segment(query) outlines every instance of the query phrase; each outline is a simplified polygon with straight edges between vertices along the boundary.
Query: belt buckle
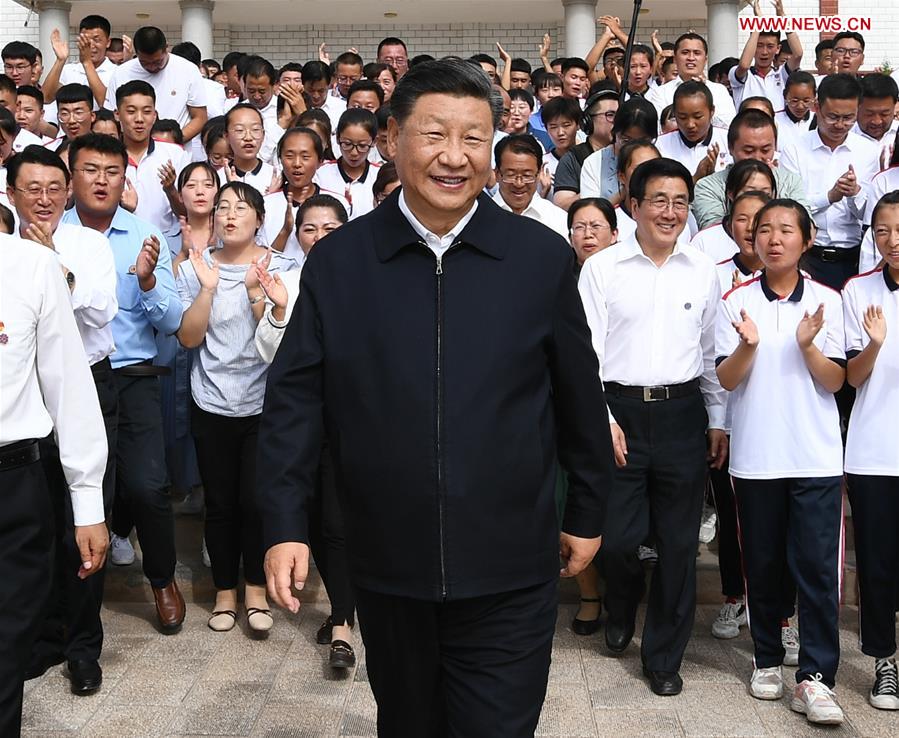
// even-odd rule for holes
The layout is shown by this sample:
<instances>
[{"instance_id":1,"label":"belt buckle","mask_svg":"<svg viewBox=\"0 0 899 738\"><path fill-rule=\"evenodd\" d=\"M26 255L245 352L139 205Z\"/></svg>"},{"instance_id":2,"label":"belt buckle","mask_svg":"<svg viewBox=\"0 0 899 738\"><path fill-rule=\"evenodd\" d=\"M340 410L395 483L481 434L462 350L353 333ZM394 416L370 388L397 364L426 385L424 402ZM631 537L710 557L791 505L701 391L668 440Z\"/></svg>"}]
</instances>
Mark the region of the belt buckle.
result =
<instances>
[{"instance_id":1,"label":"belt buckle","mask_svg":"<svg viewBox=\"0 0 899 738\"><path fill-rule=\"evenodd\" d=\"M821 252L820 257L821 261L828 263L835 263L838 259L837 249L833 248L823 248Z\"/></svg>"},{"instance_id":2,"label":"belt buckle","mask_svg":"<svg viewBox=\"0 0 899 738\"><path fill-rule=\"evenodd\" d=\"M669 391L667 386L655 386L651 387L643 387L643 402L651 402L667 400L669 399Z\"/></svg>"}]
</instances>

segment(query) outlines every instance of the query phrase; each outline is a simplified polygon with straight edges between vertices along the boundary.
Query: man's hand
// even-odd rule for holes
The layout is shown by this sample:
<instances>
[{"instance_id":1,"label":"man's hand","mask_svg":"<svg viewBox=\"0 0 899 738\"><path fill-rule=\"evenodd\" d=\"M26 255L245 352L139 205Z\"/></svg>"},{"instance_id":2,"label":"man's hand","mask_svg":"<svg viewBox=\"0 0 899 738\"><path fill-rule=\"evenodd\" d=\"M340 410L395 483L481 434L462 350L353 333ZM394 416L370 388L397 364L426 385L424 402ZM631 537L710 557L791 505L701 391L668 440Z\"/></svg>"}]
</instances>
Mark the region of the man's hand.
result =
<instances>
[{"instance_id":1,"label":"man's hand","mask_svg":"<svg viewBox=\"0 0 899 738\"><path fill-rule=\"evenodd\" d=\"M538 48L539 56L541 60L548 60L549 54L551 47L551 38L548 32L543 35L541 44Z\"/></svg>"},{"instance_id":2,"label":"man's hand","mask_svg":"<svg viewBox=\"0 0 899 738\"><path fill-rule=\"evenodd\" d=\"M130 60L134 57L134 53L133 40L130 36L126 34L122 34L123 46L123 63Z\"/></svg>"},{"instance_id":3,"label":"man's hand","mask_svg":"<svg viewBox=\"0 0 899 738\"><path fill-rule=\"evenodd\" d=\"M170 158L159 167L157 172L159 179L164 191L168 193L174 190L176 178L176 171Z\"/></svg>"},{"instance_id":4,"label":"man's hand","mask_svg":"<svg viewBox=\"0 0 899 738\"><path fill-rule=\"evenodd\" d=\"M720 429L709 429L707 432L707 442L708 446L707 459L711 468L718 469L722 469L728 454L728 439L726 433Z\"/></svg>"},{"instance_id":5,"label":"man's hand","mask_svg":"<svg viewBox=\"0 0 899 738\"><path fill-rule=\"evenodd\" d=\"M154 234L144 240L142 247L137 258L136 269L136 274L142 291L147 292L155 287L156 281L154 271L157 265L160 252L160 243L158 239Z\"/></svg>"},{"instance_id":6,"label":"man's hand","mask_svg":"<svg viewBox=\"0 0 899 738\"><path fill-rule=\"evenodd\" d=\"M716 143L712 143L708 148L705 156L698 165L694 177L694 182L697 182L704 177L713 174L717 165L717 162L720 151L720 146Z\"/></svg>"},{"instance_id":7,"label":"man's hand","mask_svg":"<svg viewBox=\"0 0 899 738\"><path fill-rule=\"evenodd\" d=\"M560 576L564 578L575 577L585 569L593 560L601 546L602 537L594 538L581 538L562 532L560 536L560 558L566 563L560 571Z\"/></svg>"},{"instance_id":8,"label":"man's hand","mask_svg":"<svg viewBox=\"0 0 899 738\"><path fill-rule=\"evenodd\" d=\"M83 31L78 35L77 44L79 52L79 60L82 65L87 66L93 66L93 62L91 56L91 42L87 35Z\"/></svg>"},{"instance_id":9,"label":"man's hand","mask_svg":"<svg viewBox=\"0 0 899 738\"><path fill-rule=\"evenodd\" d=\"M268 594L277 604L295 614L299 611L300 603L291 590L291 584L299 591L303 589L308 576L309 548L306 544L295 542L286 542L274 546L268 549L265 555L264 566Z\"/></svg>"},{"instance_id":10,"label":"man's hand","mask_svg":"<svg viewBox=\"0 0 899 738\"><path fill-rule=\"evenodd\" d=\"M120 200L120 205L126 210L133 213L136 209L138 205L138 194L136 189L129 178L125 177L125 183Z\"/></svg>"},{"instance_id":11,"label":"man's hand","mask_svg":"<svg viewBox=\"0 0 899 738\"><path fill-rule=\"evenodd\" d=\"M31 240L52 250L56 251L53 239L53 234L50 223L45 222L28 223L23 235L25 239Z\"/></svg>"},{"instance_id":12,"label":"man's hand","mask_svg":"<svg viewBox=\"0 0 899 738\"><path fill-rule=\"evenodd\" d=\"M511 62L511 57L509 53L503 48L499 41L496 42L497 51L501 60L505 63Z\"/></svg>"},{"instance_id":13,"label":"man's hand","mask_svg":"<svg viewBox=\"0 0 899 738\"><path fill-rule=\"evenodd\" d=\"M628 453L625 436L622 428L616 423L610 423L610 429L613 447L615 462L620 469L626 466Z\"/></svg>"},{"instance_id":14,"label":"man's hand","mask_svg":"<svg viewBox=\"0 0 899 738\"><path fill-rule=\"evenodd\" d=\"M51 34L51 45L55 55L58 60L65 62L68 60L70 52L68 43L63 40L61 33L59 29L54 29Z\"/></svg>"},{"instance_id":15,"label":"man's hand","mask_svg":"<svg viewBox=\"0 0 899 738\"><path fill-rule=\"evenodd\" d=\"M832 189L828 193L828 198L831 203L837 203L845 197L852 197L859 193L861 189L854 171L854 167L850 164L848 170L838 178Z\"/></svg>"},{"instance_id":16,"label":"man's hand","mask_svg":"<svg viewBox=\"0 0 899 738\"><path fill-rule=\"evenodd\" d=\"M80 555L82 563L77 573L79 579L84 579L98 572L104 565L109 544L109 536L105 521L92 525L75 527L75 539Z\"/></svg>"},{"instance_id":17,"label":"man's hand","mask_svg":"<svg viewBox=\"0 0 899 738\"><path fill-rule=\"evenodd\" d=\"M323 63L330 65L331 61L330 56L326 48L326 44L324 42L319 45L318 49L319 55L319 60Z\"/></svg>"}]
</instances>

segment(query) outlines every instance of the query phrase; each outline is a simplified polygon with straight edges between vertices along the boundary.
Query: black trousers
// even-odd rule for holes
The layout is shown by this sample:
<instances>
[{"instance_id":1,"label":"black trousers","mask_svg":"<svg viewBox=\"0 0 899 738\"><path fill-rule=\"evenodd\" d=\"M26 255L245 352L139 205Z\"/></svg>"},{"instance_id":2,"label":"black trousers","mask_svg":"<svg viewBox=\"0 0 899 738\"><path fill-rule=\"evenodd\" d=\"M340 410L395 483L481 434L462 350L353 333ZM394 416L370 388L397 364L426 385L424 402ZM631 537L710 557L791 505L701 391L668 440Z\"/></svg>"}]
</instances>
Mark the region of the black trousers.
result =
<instances>
[{"instance_id":1,"label":"black trousers","mask_svg":"<svg viewBox=\"0 0 899 738\"><path fill-rule=\"evenodd\" d=\"M370 684L378 706L377 726L379 738L531 738L534 734L545 697L558 602L556 579L530 588L463 600L433 603L357 589L357 604Z\"/></svg>"},{"instance_id":2,"label":"black trousers","mask_svg":"<svg viewBox=\"0 0 899 738\"><path fill-rule=\"evenodd\" d=\"M52 505L42 465L37 462L0 472L0 486L3 502L0 506L0 737L11 738L20 735L24 677L34 641L38 634L50 593L54 560L54 533Z\"/></svg>"},{"instance_id":3,"label":"black trousers","mask_svg":"<svg viewBox=\"0 0 899 738\"><path fill-rule=\"evenodd\" d=\"M719 569L723 595L727 598L742 599L744 592L743 576L737 531L737 524L734 497L729 475L726 469L710 469L709 475L712 488L717 516L718 555Z\"/></svg>"},{"instance_id":4,"label":"black trousers","mask_svg":"<svg viewBox=\"0 0 899 738\"><path fill-rule=\"evenodd\" d=\"M316 483L316 493L310 513L309 537L312 553L330 600L332 623L354 625L355 597L349 574L343 518L339 501L333 460L326 443L322 450Z\"/></svg>"},{"instance_id":5,"label":"black trousers","mask_svg":"<svg viewBox=\"0 0 899 738\"><path fill-rule=\"evenodd\" d=\"M899 539L896 534L899 529L899 477L874 476L850 474L848 478L848 493L852 509L860 600L860 648L864 654L877 658L887 658L896 653L895 593L899 584Z\"/></svg>"},{"instance_id":6,"label":"black trousers","mask_svg":"<svg viewBox=\"0 0 899 738\"><path fill-rule=\"evenodd\" d=\"M113 531L121 535L127 535L133 521L141 548L144 574L153 586L159 588L167 586L174 577L176 562L174 535L174 521L171 499L167 492L167 473L162 421L159 379L154 376L126 376L119 370L114 370L118 402L115 454L116 460L116 492L113 510ZM124 528L116 522L116 518L129 520L129 524Z\"/></svg>"},{"instance_id":7,"label":"black trousers","mask_svg":"<svg viewBox=\"0 0 899 738\"><path fill-rule=\"evenodd\" d=\"M797 682L822 674L823 683L833 688L839 661L839 616L843 531L841 477L763 480L734 479L742 551L745 570L750 631L753 638L756 668L763 668L782 665L784 655L780 627L783 605L785 561L798 589L800 633L800 649Z\"/></svg>"},{"instance_id":8,"label":"black trousers","mask_svg":"<svg viewBox=\"0 0 899 738\"><path fill-rule=\"evenodd\" d=\"M81 564L81 559L74 536L74 522L70 494L59 459L58 448L51 437L41 442L41 456L53 505L56 539L56 556L51 601L38 638L34 645L33 655L37 658L47 655L63 654L67 660L98 660L102 649L103 631L100 613L102 605L105 568L84 580L78 578L77 572ZM91 368L106 429L108 448L115 449L117 398L111 367L107 361ZM104 509L108 520L114 494L115 472L115 454L109 453L103 484Z\"/></svg>"},{"instance_id":9,"label":"black trousers","mask_svg":"<svg viewBox=\"0 0 899 738\"><path fill-rule=\"evenodd\" d=\"M607 584L605 603L610 619L617 622L632 622L645 586L644 574L636 553L638 547L651 534L658 552L658 562L653 572L641 650L644 666L655 671L678 672L692 630L696 603L696 558L699 530L708 469L706 436L707 416L699 391L692 395L661 402L648 402L607 392L607 404L625 433L628 449L627 466L617 470L607 512L607 525L602 545L601 570Z\"/></svg>"},{"instance_id":10,"label":"black trousers","mask_svg":"<svg viewBox=\"0 0 899 738\"><path fill-rule=\"evenodd\" d=\"M839 292L849 278L858 274L859 261L857 252L854 258L833 262L825 261L809 252L805 252L800 261L800 266L816 281L826 285Z\"/></svg>"},{"instance_id":11,"label":"black trousers","mask_svg":"<svg viewBox=\"0 0 899 738\"><path fill-rule=\"evenodd\" d=\"M196 449L199 470L204 488L206 509L205 524L205 539L210 558L214 585L219 590L235 589L238 585L241 557L243 561L245 582L256 585L264 585L262 525L255 493L256 455L260 415L244 417L225 417L206 412L192 403L191 426Z\"/></svg>"}]
</instances>

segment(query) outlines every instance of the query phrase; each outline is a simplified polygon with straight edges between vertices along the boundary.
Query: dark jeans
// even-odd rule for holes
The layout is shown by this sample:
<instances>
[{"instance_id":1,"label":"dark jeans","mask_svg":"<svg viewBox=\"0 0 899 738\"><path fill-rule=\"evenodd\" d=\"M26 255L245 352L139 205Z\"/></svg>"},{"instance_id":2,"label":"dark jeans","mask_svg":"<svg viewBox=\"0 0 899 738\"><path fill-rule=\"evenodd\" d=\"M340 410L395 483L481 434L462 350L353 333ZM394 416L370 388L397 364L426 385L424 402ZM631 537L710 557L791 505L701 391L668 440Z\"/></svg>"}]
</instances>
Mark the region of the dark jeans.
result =
<instances>
[{"instance_id":1,"label":"dark jeans","mask_svg":"<svg viewBox=\"0 0 899 738\"><path fill-rule=\"evenodd\" d=\"M357 604L371 688L378 705L378 735L382 738L531 738L535 732L545 696L558 603L557 580L521 590L443 603L427 602L357 589Z\"/></svg>"},{"instance_id":2,"label":"dark jeans","mask_svg":"<svg viewBox=\"0 0 899 738\"><path fill-rule=\"evenodd\" d=\"M213 581L218 590L236 589L238 582L241 556L246 583L264 586L262 527L255 492L256 451L260 415L244 417L225 417L206 412L193 403L191 419L199 469L204 488L206 509L205 526L205 539L212 566Z\"/></svg>"}]
</instances>

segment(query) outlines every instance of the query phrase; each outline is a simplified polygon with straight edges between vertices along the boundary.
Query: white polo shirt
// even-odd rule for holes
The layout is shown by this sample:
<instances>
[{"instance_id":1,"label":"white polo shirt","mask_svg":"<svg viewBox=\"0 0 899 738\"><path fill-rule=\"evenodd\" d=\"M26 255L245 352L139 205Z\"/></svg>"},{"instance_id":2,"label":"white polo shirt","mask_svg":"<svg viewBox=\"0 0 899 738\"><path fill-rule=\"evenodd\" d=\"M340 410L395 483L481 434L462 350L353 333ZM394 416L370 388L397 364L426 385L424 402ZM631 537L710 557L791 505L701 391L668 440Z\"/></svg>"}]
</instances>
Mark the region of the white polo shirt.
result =
<instances>
[{"instance_id":1,"label":"white polo shirt","mask_svg":"<svg viewBox=\"0 0 899 738\"><path fill-rule=\"evenodd\" d=\"M775 113L775 122L777 129L777 152L781 151L788 145L796 142L798 138L809 130L813 116L811 112L807 113L805 118L795 121L787 110L785 109Z\"/></svg>"},{"instance_id":2,"label":"white polo shirt","mask_svg":"<svg viewBox=\"0 0 899 738\"><path fill-rule=\"evenodd\" d=\"M568 242L569 238L567 223L567 212L535 193L530 202L521 215L537 221L554 231ZM501 192L497 191L492 200L508 213L513 211L503 198Z\"/></svg>"},{"instance_id":3,"label":"white polo shirt","mask_svg":"<svg viewBox=\"0 0 899 738\"><path fill-rule=\"evenodd\" d=\"M839 416L834 396L815 382L805 362L796 339L796 330L805 313L812 314L823 304L825 323L813 343L827 357L839 360L845 359L842 305L839 293L801 275L793 294L782 298L770 290L763 274L728 292L720 302L715 333L715 351L719 359L732 355L741 341L732 323L741 320L740 312L743 308L758 327L759 341L751 367L744 381L730 393L732 408L732 430L730 452L730 474L741 479L773 479L841 476L843 469Z\"/></svg>"},{"instance_id":4,"label":"white polo shirt","mask_svg":"<svg viewBox=\"0 0 899 738\"><path fill-rule=\"evenodd\" d=\"M897 332L899 317L899 285L890 276L888 268L852 277L843 288L843 302L845 333L845 345L847 356L857 355L871 342L862 325L865 309L870 305L881 306L888 327L885 339L869 377L858 389L848 428L845 456L845 471L855 474L886 476L899 476L899 447L895 442L896 414L896 378L899 374L899 336Z\"/></svg>"},{"instance_id":5,"label":"white polo shirt","mask_svg":"<svg viewBox=\"0 0 899 738\"><path fill-rule=\"evenodd\" d=\"M892 157L897 130L899 130L899 121L893 119L889 128L885 134L879 139L873 137L864 132L857 121L851 130L851 132L870 142L877 145L880 151L878 163L878 169L881 170L887 168Z\"/></svg>"},{"instance_id":6,"label":"white polo shirt","mask_svg":"<svg viewBox=\"0 0 899 738\"><path fill-rule=\"evenodd\" d=\"M344 171L339 161L323 164L316 172L313 181L324 190L341 193L344 199L350 206L348 213L350 220L354 219L371 211L374 206L372 188L380 166L368 161L362 174L358 179L353 180Z\"/></svg>"},{"instance_id":7,"label":"white polo shirt","mask_svg":"<svg viewBox=\"0 0 899 738\"><path fill-rule=\"evenodd\" d=\"M337 126L341 115L346 111L346 102L329 94L326 98L324 103L320 109L324 111L328 116L331 122L332 134L332 138L336 137Z\"/></svg>"},{"instance_id":8,"label":"white polo shirt","mask_svg":"<svg viewBox=\"0 0 899 738\"><path fill-rule=\"evenodd\" d=\"M772 66L766 75L762 75L753 65L747 73L745 80L741 82L736 76L737 66L732 67L728 74L735 106L738 108L743 100L750 97L762 96L770 100L776 112L784 110L784 89L789 72L785 63L780 68L776 69Z\"/></svg>"},{"instance_id":9,"label":"white polo shirt","mask_svg":"<svg viewBox=\"0 0 899 738\"><path fill-rule=\"evenodd\" d=\"M736 115L736 111L733 99L725 86L719 83L703 80L704 83L712 93L715 109L713 124L727 128ZM645 98L655 106L659 115L669 105L673 104L675 90L685 81L680 76L662 85L653 87L646 93Z\"/></svg>"},{"instance_id":10,"label":"white polo shirt","mask_svg":"<svg viewBox=\"0 0 899 738\"><path fill-rule=\"evenodd\" d=\"M710 146L717 144L719 149L714 171L720 171L726 168L730 162L730 157L727 140L727 129L711 126L706 136L703 140L693 144L688 143L681 133L677 130L659 136L656 140L655 145L662 157L673 159L683 164L692 175L705 157Z\"/></svg>"},{"instance_id":11,"label":"white polo shirt","mask_svg":"<svg viewBox=\"0 0 899 738\"><path fill-rule=\"evenodd\" d=\"M787 146L781 151L780 166L799 175L805 183L807 196L818 231L815 243L823 247L852 248L858 246L862 240L861 223L866 208L868 191L866 185L879 171L879 146L850 132L843 144L832 150L821 139L816 128L800 136L795 143ZM848 169L852 163L861 191L853 197L846 197L835 203L829 203L828 192Z\"/></svg>"},{"instance_id":12,"label":"white polo shirt","mask_svg":"<svg viewBox=\"0 0 899 738\"><path fill-rule=\"evenodd\" d=\"M899 188L899 165L885 169L877 174L869 184L869 193L863 221L866 225L870 226L874 208L879 200L886 194ZM876 268L880 262L882 258L876 247L873 238L873 230L868 227L862 240L859 261L859 273L863 274Z\"/></svg>"},{"instance_id":13,"label":"white polo shirt","mask_svg":"<svg viewBox=\"0 0 899 738\"><path fill-rule=\"evenodd\" d=\"M717 223L701 230L694 236L690 242L692 246L708 256L717 264L730 258L739 252L739 247L727 233L721 223Z\"/></svg>"},{"instance_id":14,"label":"white polo shirt","mask_svg":"<svg viewBox=\"0 0 899 738\"><path fill-rule=\"evenodd\" d=\"M138 204L134 213L137 217L149 222L161 230L165 236L175 236L181 231L177 216L173 212L158 176L158 169L170 159L176 171L176 177L191 160L190 155L179 145L150 138L148 149L141 160L136 162L129 155L126 176L130 179L138 193Z\"/></svg>"},{"instance_id":15,"label":"white polo shirt","mask_svg":"<svg viewBox=\"0 0 899 738\"><path fill-rule=\"evenodd\" d=\"M88 77L81 62L73 62L65 64L60 74L59 85L61 87L65 85L74 83L89 86ZM110 78L118 66L105 57L103 61L96 69L97 74L104 86L108 87ZM100 106L95 98L93 108L96 111Z\"/></svg>"},{"instance_id":16,"label":"white polo shirt","mask_svg":"<svg viewBox=\"0 0 899 738\"><path fill-rule=\"evenodd\" d=\"M107 237L98 231L74 224L60 223L53 235L53 239L59 263L75 275L75 284L71 294L72 307L88 361L92 365L111 355L115 350L111 323L118 310L117 291L117 279L114 257Z\"/></svg>"},{"instance_id":17,"label":"white polo shirt","mask_svg":"<svg viewBox=\"0 0 899 738\"><path fill-rule=\"evenodd\" d=\"M709 417L709 428L724 429L726 397L715 374L715 318L721 294L715 264L688 244L677 243L673 252L660 268L644 253L635 235L595 254L583 264L579 280L579 288L603 380L633 386L679 385L698 378Z\"/></svg>"},{"instance_id":18,"label":"white polo shirt","mask_svg":"<svg viewBox=\"0 0 899 738\"><path fill-rule=\"evenodd\" d=\"M237 175L237 180L243 182L252 186L264 196L271 185L275 171L274 167L260 158L257 158L257 164L254 169L247 171L241 170L235 166L234 168Z\"/></svg>"},{"instance_id":19,"label":"white polo shirt","mask_svg":"<svg viewBox=\"0 0 899 738\"><path fill-rule=\"evenodd\" d=\"M265 218L260 234L263 238L264 245L269 246L273 244L284 224L288 201L285 191L281 189L266 195L264 200L265 208ZM283 251L283 256L294 259L301 267L305 259L296 234L296 221L299 205L295 202L290 204L293 210L294 225ZM325 190L317 185L315 194L328 195L335 198L349 214L350 206L340 193Z\"/></svg>"},{"instance_id":20,"label":"white polo shirt","mask_svg":"<svg viewBox=\"0 0 899 738\"><path fill-rule=\"evenodd\" d=\"M203 80L197 67L188 61L173 54L169 54L166 66L157 73L149 73L141 65L137 58L125 62L114 69L107 85L106 109L116 110L116 90L125 83L134 80L142 80L148 82L156 91L156 109L159 119L174 119L183 128L190 120L188 107L206 107L207 101Z\"/></svg>"},{"instance_id":21,"label":"white polo shirt","mask_svg":"<svg viewBox=\"0 0 899 738\"><path fill-rule=\"evenodd\" d=\"M36 135L24 128L20 128L19 131L13 141L12 150L17 153L21 152L25 148L30 145L44 146L44 142L42 138Z\"/></svg>"}]
</instances>

